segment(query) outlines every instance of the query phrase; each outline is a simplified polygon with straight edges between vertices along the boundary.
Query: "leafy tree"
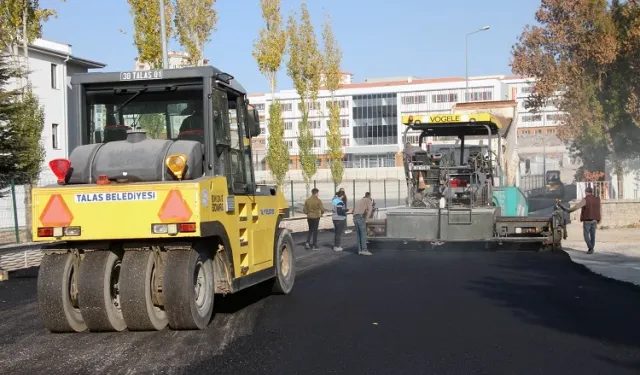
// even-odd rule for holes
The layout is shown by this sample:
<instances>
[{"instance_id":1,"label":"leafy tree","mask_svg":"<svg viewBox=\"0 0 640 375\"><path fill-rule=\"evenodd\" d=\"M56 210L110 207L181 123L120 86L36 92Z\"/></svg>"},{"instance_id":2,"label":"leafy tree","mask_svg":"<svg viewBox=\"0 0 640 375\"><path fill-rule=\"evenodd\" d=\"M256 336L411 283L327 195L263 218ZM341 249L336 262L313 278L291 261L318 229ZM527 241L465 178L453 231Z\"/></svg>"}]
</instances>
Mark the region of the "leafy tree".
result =
<instances>
[{"instance_id":1,"label":"leafy tree","mask_svg":"<svg viewBox=\"0 0 640 375\"><path fill-rule=\"evenodd\" d=\"M284 133L284 121L282 118L280 101L276 100L269 108L269 125L270 129L267 154L267 162L271 173L276 183L279 187L282 187L286 174L289 169L289 165L290 155L288 147L283 143ZM271 133L271 129L275 129L275 133Z\"/></svg>"},{"instance_id":2,"label":"leafy tree","mask_svg":"<svg viewBox=\"0 0 640 375\"><path fill-rule=\"evenodd\" d=\"M191 66L198 66L203 56L203 52L205 43L211 41L209 39L211 32L216 30L215 25L218 19L214 6L215 0L176 0L175 9L175 17L174 21L178 40L189 55L188 61Z\"/></svg>"},{"instance_id":3,"label":"leafy tree","mask_svg":"<svg viewBox=\"0 0 640 375\"><path fill-rule=\"evenodd\" d=\"M44 124L44 107L40 105L39 101L30 84L24 89L24 93L15 113L9 120L9 125L15 138L19 140L13 147L13 158L15 162L15 169L16 183L21 184L33 185L37 182L45 156L45 152L42 142L41 137Z\"/></svg>"},{"instance_id":4,"label":"leafy tree","mask_svg":"<svg viewBox=\"0 0 640 375\"><path fill-rule=\"evenodd\" d=\"M16 133L10 121L16 117L20 108L20 94L18 90L12 90L8 89L11 81L17 75L9 60L9 56L2 54L0 57L0 153L0 192L9 185L10 181L16 174L15 149L19 142L16 142Z\"/></svg>"},{"instance_id":5,"label":"leafy tree","mask_svg":"<svg viewBox=\"0 0 640 375\"><path fill-rule=\"evenodd\" d=\"M332 178L335 185L341 184L343 178L344 168L342 161L343 156L342 147L342 140L340 128L340 107L335 98L335 92L341 88L341 66L342 53L334 36L331 25L331 19L327 14L323 30L324 58L324 69L325 85L331 94L331 101L329 104L329 120L327 136L327 140Z\"/></svg>"},{"instance_id":6,"label":"leafy tree","mask_svg":"<svg viewBox=\"0 0 640 375\"><path fill-rule=\"evenodd\" d=\"M323 61L322 55L318 48L313 27L307 7L304 0L301 4L301 17L300 24L297 23L295 11L289 16L287 31L288 37L289 59L287 63L287 74L292 80L300 99L299 108L302 114L302 118L298 126L298 136L299 156L302 166L304 180L308 194L311 180L317 171L316 158L312 151L314 140L313 135L309 127L309 114L310 108L316 105L320 86Z\"/></svg>"},{"instance_id":7,"label":"leafy tree","mask_svg":"<svg viewBox=\"0 0 640 375\"><path fill-rule=\"evenodd\" d=\"M269 108L269 114L268 127L269 139L266 159L271 173L278 186L282 187L286 173L289 168L290 153L287 147L283 147L284 131L284 122L281 115L281 103L275 98L276 84L276 74L280 69L286 45L287 37L286 31L283 27L280 12L280 0L261 0L262 16L266 25L260 31L259 39L254 42L253 55L262 74L266 76L269 81L272 102Z\"/></svg>"},{"instance_id":8,"label":"leafy tree","mask_svg":"<svg viewBox=\"0 0 640 375\"><path fill-rule=\"evenodd\" d=\"M560 137L571 145L571 153L581 158L586 170L604 170L604 160L608 157L615 162L621 192L623 174L621 161L625 158L640 154L640 134L637 101L640 72L638 68L639 8L628 2L600 0L543 0L535 17L540 26L527 26L513 48L512 70L516 74L535 77L535 90L527 100L526 106L534 110L540 109L545 101L558 95L557 102L559 109L565 113L559 133Z\"/></svg>"},{"instance_id":9,"label":"leafy tree","mask_svg":"<svg viewBox=\"0 0 640 375\"><path fill-rule=\"evenodd\" d=\"M139 126L146 132L148 137L154 139L158 139L161 135L166 134L166 120L164 114L143 114L139 119Z\"/></svg>"},{"instance_id":10,"label":"leafy tree","mask_svg":"<svg viewBox=\"0 0 640 375\"><path fill-rule=\"evenodd\" d=\"M19 68L28 71L28 45L36 39L41 37L42 33L42 25L52 17L57 17L57 12L53 9L41 8L38 0L2 0L0 12L0 50L4 51L8 51L13 59L14 68ZM23 59L21 65L19 49L22 45L22 55ZM27 75L21 75L20 78L27 79Z\"/></svg>"},{"instance_id":11,"label":"leafy tree","mask_svg":"<svg viewBox=\"0 0 640 375\"><path fill-rule=\"evenodd\" d=\"M138 51L140 60L150 64L153 69L158 69L162 67L163 60L162 51L162 44L160 18L160 9L158 0L127 0L130 7L130 12L133 16L134 32L134 44ZM173 15L173 7L171 1L164 0L165 10L165 17L166 37L168 41L174 33L171 23Z\"/></svg>"},{"instance_id":12,"label":"leafy tree","mask_svg":"<svg viewBox=\"0 0 640 375\"><path fill-rule=\"evenodd\" d=\"M45 152L41 142L42 131L44 124L44 110L34 92L28 76L29 70L28 62L29 52L28 45L41 36L43 23L51 17L57 17L57 12L52 9L41 8L38 0L3 0L0 11L4 13L0 19L0 50L9 51L13 61L13 75L5 73L5 77L14 78L19 84L19 100L9 113L5 112L0 140L9 143L2 146L3 160L10 156L12 163L3 162L3 167L8 174L4 175L14 179L19 184L24 184L26 213L27 237L31 237L31 191L33 186L38 180L41 167L45 157ZM20 61L19 46L22 45L22 62Z\"/></svg>"}]
</instances>

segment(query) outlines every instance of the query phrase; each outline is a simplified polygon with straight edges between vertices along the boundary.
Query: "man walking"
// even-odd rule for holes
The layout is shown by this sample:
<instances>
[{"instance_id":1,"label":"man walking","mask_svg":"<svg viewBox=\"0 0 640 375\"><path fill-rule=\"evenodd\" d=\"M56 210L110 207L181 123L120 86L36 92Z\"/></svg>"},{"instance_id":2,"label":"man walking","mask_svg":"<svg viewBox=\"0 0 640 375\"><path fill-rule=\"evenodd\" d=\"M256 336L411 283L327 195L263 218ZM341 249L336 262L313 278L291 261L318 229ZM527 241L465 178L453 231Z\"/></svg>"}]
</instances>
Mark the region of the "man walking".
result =
<instances>
[{"instance_id":1,"label":"man walking","mask_svg":"<svg viewBox=\"0 0 640 375\"><path fill-rule=\"evenodd\" d=\"M357 237L358 251L359 255L372 255L367 248L367 240L366 223L373 210L370 192L366 192L364 196L355 206L353 213L353 219L355 224Z\"/></svg>"},{"instance_id":2,"label":"man walking","mask_svg":"<svg viewBox=\"0 0 640 375\"><path fill-rule=\"evenodd\" d=\"M601 205L600 198L593 195L593 191L591 187L587 187L585 190L585 197L577 204L572 208L568 209L563 206L561 206L565 211L570 212L576 211L577 209L581 209L580 220L583 224L583 231L584 239L587 245L588 249L587 253L590 254L594 253L596 229L601 220Z\"/></svg>"},{"instance_id":3,"label":"man walking","mask_svg":"<svg viewBox=\"0 0 640 375\"><path fill-rule=\"evenodd\" d=\"M305 248L315 250L318 248L317 243L317 237L320 218L325 211L322 201L318 197L319 190L316 188L312 188L312 194L305 202L303 209L303 213L307 215L307 220L309 231L308 230L307 240L305 244Z\"/></svg>"}]
</instances>

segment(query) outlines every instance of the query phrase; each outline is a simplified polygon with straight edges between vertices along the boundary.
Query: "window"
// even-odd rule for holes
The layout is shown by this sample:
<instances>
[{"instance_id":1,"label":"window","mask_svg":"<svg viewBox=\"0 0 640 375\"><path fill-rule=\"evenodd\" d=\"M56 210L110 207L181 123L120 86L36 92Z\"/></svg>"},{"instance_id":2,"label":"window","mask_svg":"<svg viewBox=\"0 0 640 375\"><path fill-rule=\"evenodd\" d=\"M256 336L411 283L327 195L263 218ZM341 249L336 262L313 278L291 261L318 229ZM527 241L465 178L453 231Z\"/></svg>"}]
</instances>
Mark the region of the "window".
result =
<instances>
[{"instance_id":1,"label":"window","mask_svg":"<svg viewBox=\"0 0 640 375\"><path fill-rule=\"evenodd\" d=\"M522 121L525 122L530 122L541 121L542 118L541 115L537 114L538 115L523 115L522 117Z\"/></svg>"},{"instance_id":2,"label":"window","mask_svg":"<svg viewBox=\"0 0 640 375\"><path fill-rule=\"evenodd\" d=\"M52 140L52 148L55 149L59 149L59 139L58 128L58 124L52 124L51 132Z\"/></svg>"},{"instance_id":3,"label":"window","mask_svg":"<svg viewBox=\"0 0 640 375\"><path fill-rule=\"evenodd\" d=\"M265 104L263 103L260 103L256 104L252 104L256 110L260 111L264 111L265 107Z\"/></svg>"},{"instance_id":4,"label":"window","mask_svg":"<svg viewBox=\"0 0 640 375\"><path fill-rule=\"evenodd\" d=\"M311 102L307 102L307 108L308 110L312 110L321 109L321 106L319 102L314 102L316 103Z\"/></svg>"},{"instance_id":5,"label":"window","mask_svg":"<svg viewBox=\"0 0 640 375\"><path fill-rule=\"evenodd\" d=\"M164 88L150 85L149 90L141 93L132 101L121 107L135 92L126 95L114 94L114 90L88 90L86 94L86 111L87 115L84 125L87 137L83 140L83 144L94 143L103 143L111 141L127 139L127 130L132 128L146 130L148 138L173 140L182 139L197 140L204 143L203 101L202 86L178 85L175 91L165 91ZM220 116L215 119L216 125L216 132L223 131L228 124L226 116ZM226 103L227 99L220 97L221 103ZM222 123L223 117L227 124Z\"/></svg>"},{"instance_id":6,"label":"window","mask_svg":"<svg viewBox=\"0 0 640 375\"><path fill-rule=\"evenodd\" d=\"M426 96L424 95L415 95L411 96L406 96L402 98L402 104L422 104L426 103Z\"/></svg>"},{"instance_id":7,"label":"window","mask_svg":"<svg viewBox=\"0 0 640 375\"><path fill-rule=\"evenodd\" d=\"M287 112L292 111L292 103L284 103L282 104L281 105L281 111L283 112Z\"/></svg>"},{"instance_id":8,"label":"window","mask_svg":"<svg viewBox=\"0 0 640 375\"><path fill-rule=\"evenodd\" d=\"M343 118L341 119L340 120L340 127L345 128L349 127L349 119ZM326 126L328 130L330 124L330 120L326 120Z\"/></svg>"},{"instance_id":9,"label":"window","mask_svg":"<svg viewBox=\"0 0 640 375\"><path fill-rule=\"evenodd\" d=\"M320 148L321 146L321 140L319 139L314 139L313 142L313 148Z\"/></svg>"},{"instance_id":10,"label":"window","mask_svg":"<svg viewBox=\"0 0 640 375\"><path fill-rule=\"evenodd\" d=\"M292 121L285 121L284 124L284 129L287 130L292 130Z\"/></svg>"},{"instance_id":11,"label":"window","mask_svg":"<svg viewBox=\"0 0 640 375\"><path fill-rule=\"evenodd\" d=\"M435 103L444 103L457 102L458 100L458 95L455 93L451 93L447 94L436 94L432 95L432 102Z\"/></svg>"},{"instance_id":12,"label":"window","mask_svg":"<svg viewBox=\"0 0 640 375\"><path fill-rule=\"evenodd\" d=\"M559 114L548 114L546 117L547 120L552 121L560 121L561 119L561 115Z\"/></svg>"},{"instance_id":13,"label":"window","mask_svg":"<svg viewBox=\"0 0 640 375\"><path fill-rule=\"evenodd\" d=\"M521 87L520 90L521 93L532 93L534 90L534 86L524 86L526 87Z\"/></svg>"},{"instance_id":14,"label":"window","mask_svg":"<svg viewBox=\"0 0 640 375\"><path fill-rule=\"evenodd\" d=\"M283 142L284 146L288 148L288 149L292 149L293 147L293 141L291 140L284 140Z\"/></svg>"},{"instance_id":15,"label":"window","mask_svg":"<svg viewBox=\"0 0 640 375\"><path fill-rule=\"evenodd\" d=\"M309 129L320 129L321 127L321 121L319 120L310 120L309 119L308 124ZM300 126L302 122L303 121L298 121L298 126Z\"/></svg>"},{"instance_id":16,"label":"window","mask_svg":"<svg viewBox=\"0 0 640 375\"><path fill-rule=\"evenodd\" d=\"M51 70L51 88L56 89L58 89L58 82L57 77L58 79L57 69L57 65L52 63L50 68Z\"/></svg>"},{"instance_id":17,"label":"window","mask_svg":"<svg viewBox=\"0 0 640 375\"><path fill-rule=\"evenodd\" d=\"M348 138L342 138L341 141L342 146L344 147L348 147L350 144L350 139Z\"/></svg>"},{"instance_id":18,"label":"window","mask_svg":"<svg viewBox=\"0 0 640 375\"><path fill-rule=\"evenodd\" d=\"M484 91L482 92L476 92L468 93L467 96L467 101L491 101L492 99L492 92L490 91Z\"/></svg>"},{"instance_id":19,"label":"window","mask_svg":"<svg viewBox=\"0 0 640 375\"><path fill-rule=\"evenodd\" d=\"M348 108L348 100L344 100L344 99L342 100L338 100L332 101L330 100L326 102L326 108L329 109L330 109L330 105L332 102L338 104L339 108Z\"/></svg>"}]
</instances>

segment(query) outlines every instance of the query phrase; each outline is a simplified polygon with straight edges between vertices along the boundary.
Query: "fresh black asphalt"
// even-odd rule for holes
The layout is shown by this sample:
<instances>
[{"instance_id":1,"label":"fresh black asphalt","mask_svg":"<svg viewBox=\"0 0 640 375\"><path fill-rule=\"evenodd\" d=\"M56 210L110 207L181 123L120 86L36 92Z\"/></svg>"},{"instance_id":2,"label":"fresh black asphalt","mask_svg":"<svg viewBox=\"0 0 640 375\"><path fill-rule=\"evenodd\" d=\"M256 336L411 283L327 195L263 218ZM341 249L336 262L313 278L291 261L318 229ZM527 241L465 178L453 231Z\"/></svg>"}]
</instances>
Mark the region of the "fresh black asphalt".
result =
<instances>
[{"instance_id":1,"label":"fresh black asphalt","mask_svg":"<svg viewBox=\"0 0 640 375\"><path fill-rule=\"evenodd\" d=\"M631 374L640 374L640 292L633 286L602 278L571 262L565 254L539 253L522 251L486 252L468 247L454 251L397 251L391 246L366 257L355 255L352 248L337 254L326 247L311 253L298 246L298 279L290 296L270 296L263 286L258 286L234 296L216 300L216 314L210 326L204 331L50 334L40 324L36 305L36 269L12 274L10 281L0 283L0 374L325 374ZM319 244L330 246L333 233L322 233ZM347 245L353 244L355 235L346 236Z\"/></svg>"}]
</instances>

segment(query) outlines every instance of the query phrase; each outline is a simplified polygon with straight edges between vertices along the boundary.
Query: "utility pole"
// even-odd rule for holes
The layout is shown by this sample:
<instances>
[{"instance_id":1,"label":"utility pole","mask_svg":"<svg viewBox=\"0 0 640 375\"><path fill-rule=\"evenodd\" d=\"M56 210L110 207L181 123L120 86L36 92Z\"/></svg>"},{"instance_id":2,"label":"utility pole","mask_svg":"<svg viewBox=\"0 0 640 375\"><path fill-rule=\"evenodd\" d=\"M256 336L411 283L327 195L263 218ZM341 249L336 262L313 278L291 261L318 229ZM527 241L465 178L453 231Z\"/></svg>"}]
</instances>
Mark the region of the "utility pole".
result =
<instances>
[{"instance_id":1,"label":"utility pole","mask_svg":"<svg viewBox=\"0 0 640 375\"><path fill-rule=\"evenodd\" d=\"M163 69L168 69L169 64L168 61L167 45L166 34L165 13L165 9L164 0L159 0L160 13L161 33L162 54L163 58Z\"/></svg>"},{"instance_id":2,"label":"utility pole","mask_svg":"<svg viewBox=\"0 0 640 375\"><path fill-rule=\"evenodd\" d=\"M468 71L468 37L473 34L483 31L489 30L490 26L487 25L473 32L467 34L465 40L465 55L466 73L465 78L466 76L465 83L466 81L465 91L465 95L464 102L470 101L468 99L469 74Z\"/></svg>"},{"instance_id":3,"label":"utility pole","mask_svg":"<svg viewBox=\"0 0 640 375\"><path fill-rule=\"evenodd\" d=\"M541 139L542 137L543 145L543 174L546 184L546 138L545 140L546 132L546 114L545 112L547 104L545 100L544 105L544 107L542 113L542 119L543 127L542 131L543 133Z\"/></svg>"}]
</instances>

